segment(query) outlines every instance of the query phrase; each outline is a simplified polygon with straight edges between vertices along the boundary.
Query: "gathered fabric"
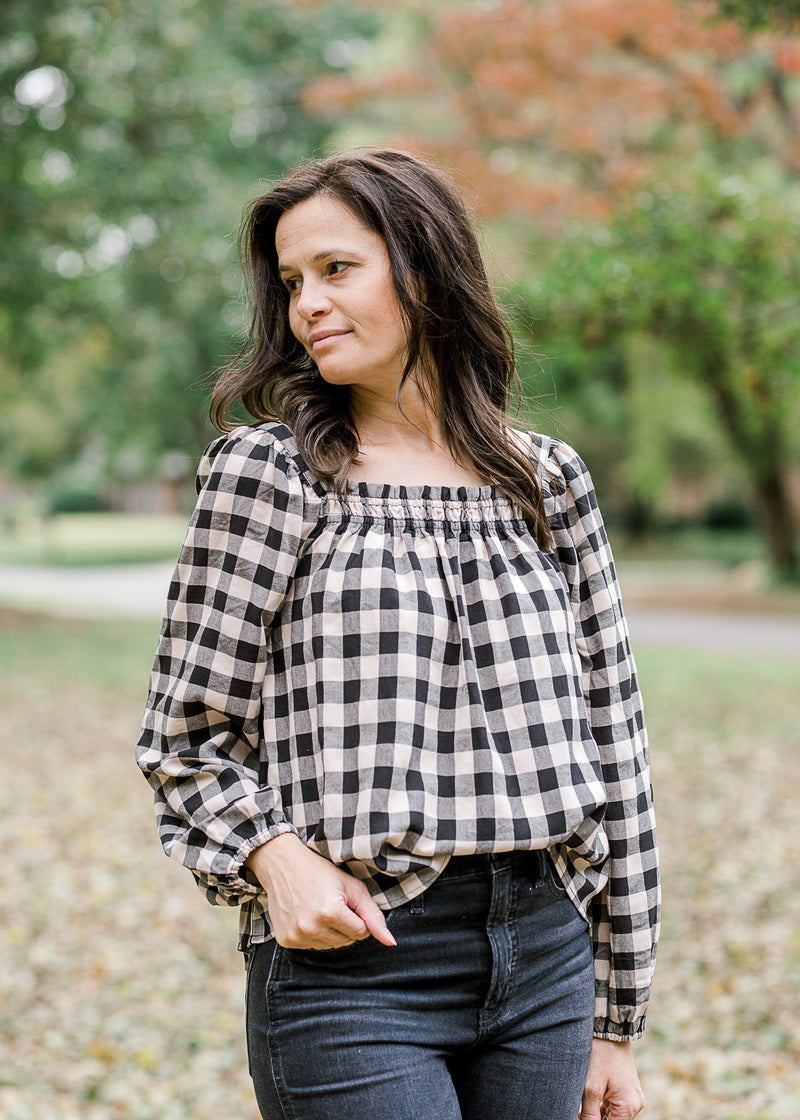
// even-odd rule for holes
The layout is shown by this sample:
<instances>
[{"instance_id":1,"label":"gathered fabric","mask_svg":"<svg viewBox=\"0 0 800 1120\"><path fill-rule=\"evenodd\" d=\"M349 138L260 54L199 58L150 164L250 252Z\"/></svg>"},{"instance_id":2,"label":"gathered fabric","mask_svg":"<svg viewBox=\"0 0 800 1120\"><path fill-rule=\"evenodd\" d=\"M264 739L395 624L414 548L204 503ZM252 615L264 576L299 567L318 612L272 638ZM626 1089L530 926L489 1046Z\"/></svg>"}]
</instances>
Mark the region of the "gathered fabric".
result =
<instances>
[{"instance_id":1,"label":"gathered fabric","mask_svg":"<svg viewBox=\"0 0 800 1120\"><path fill-rule=\"evenodd\" d=\"M192 870L211 902L241 906L241 948L271 937L265 894L243 863L252 850L283 832L295 832L307 845L364 881L378 904L387 911L416 897L435 881L453 856L548 849L568 896L591 927L596 981L595 1034L610 1038L636 1037L643 1029L658 931L659 897L655 833L642 705L610 551L588 471L576 453L562 442L529 432L530 451L542 483L554 547L544 553L516 507L494 487L353 485L339 498L309 472L286 425L268 422L216 439L205 452L198 474L198 501L171 585L138 752L138 762L154 789L160 833L166 852Z\"/></svg>"}]
</instances>

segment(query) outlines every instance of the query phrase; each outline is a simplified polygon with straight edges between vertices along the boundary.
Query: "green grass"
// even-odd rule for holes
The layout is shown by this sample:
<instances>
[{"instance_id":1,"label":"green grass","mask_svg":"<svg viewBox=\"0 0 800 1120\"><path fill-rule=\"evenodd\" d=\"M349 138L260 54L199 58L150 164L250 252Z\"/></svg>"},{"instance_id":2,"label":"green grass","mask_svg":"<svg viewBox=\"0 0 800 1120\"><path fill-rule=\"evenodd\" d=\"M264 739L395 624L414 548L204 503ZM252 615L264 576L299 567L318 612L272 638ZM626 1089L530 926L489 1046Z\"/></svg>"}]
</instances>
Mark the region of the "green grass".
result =
<instances>
[{"instance_id":1,"label":"green grass","mask_svg":"<svg viewBox=\"0 0 800 1120\"><path fill-rule=\"evenodd\" d=\"M53 619L44 616L19 614L0 610L0 673L11 696L15 690L33 682L52 682L55 692L77 690L78 695L90 695L94 689L104 695L111 693L123 698L135 695L143 700L142 689L146 687L147 675L154 656L159 630L159 622L141 621L107 622Z\"/></svg>"},{"instance_id":2,"label":"green grass","mask_svg":"<svg viewBox=\"0 0 800 1120\"><path fill-rule=\"evenodd\" d=\"M72 566L153 561L174 558L177 554L184 535L188 518L184 515L148 515L109 513L89 513L85 514L60 514L48 519L28 517L12 529L6 527L0 537L0 563L25 565L38 564Z\"/></svg>"},{"instance_id":3,"label":"green grass","mask_svg":"<svg viewBox=\"0 0 800 1120\"><path fill-rule=\"evenodd\" d=\"M755 562L764 563L766 556L763 538L753 530L711 530L698 527L684 526L658 532L639 539L626 538L625 534L612 526L609 531L617 558L629 558L636 561L659 560L672 560L689 563L707 564L727 568Z\"/></svg>"}]
</instances>

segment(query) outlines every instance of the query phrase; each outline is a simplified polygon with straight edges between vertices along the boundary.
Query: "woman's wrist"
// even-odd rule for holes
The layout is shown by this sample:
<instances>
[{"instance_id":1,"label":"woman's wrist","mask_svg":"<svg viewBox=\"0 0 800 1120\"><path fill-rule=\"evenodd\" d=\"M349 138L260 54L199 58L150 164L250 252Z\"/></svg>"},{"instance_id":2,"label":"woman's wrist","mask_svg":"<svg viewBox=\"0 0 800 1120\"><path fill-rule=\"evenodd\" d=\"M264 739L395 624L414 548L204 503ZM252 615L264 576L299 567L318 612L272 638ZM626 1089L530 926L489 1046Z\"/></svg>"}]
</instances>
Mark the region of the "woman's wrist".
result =
<instances>
[{"instance_id":1,"label":"woman's wrist","mask_svg":"<svg viewBox=\"0 0 800 1120\"><path fill-rule=\"evenodd\" d=\"M265 886L276 866L305 846L295 832L284 832L268 840L250 852L244 864L258 879Z\"/></svg>"}]
</instances>

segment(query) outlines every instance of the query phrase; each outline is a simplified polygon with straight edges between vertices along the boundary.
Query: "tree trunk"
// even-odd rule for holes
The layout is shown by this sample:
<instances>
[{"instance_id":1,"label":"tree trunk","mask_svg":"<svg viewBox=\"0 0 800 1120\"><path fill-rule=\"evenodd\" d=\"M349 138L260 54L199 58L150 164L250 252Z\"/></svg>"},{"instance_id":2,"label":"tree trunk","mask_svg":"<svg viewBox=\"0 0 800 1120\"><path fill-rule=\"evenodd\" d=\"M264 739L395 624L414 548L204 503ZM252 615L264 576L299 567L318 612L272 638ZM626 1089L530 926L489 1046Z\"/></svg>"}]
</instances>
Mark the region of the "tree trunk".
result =
<instances>
[{"instance_id":1,"label":"tree trunk","mask_svg":"<svg viewBox=\"0 0 800 1120\"><path fill-rule=\"evenodd\" d=\"M766 540L771 566L777 579L783 582L800 583L800 557L798 553L792 505L784 475L775 464L766 464L764 469L756 470L754 479L759 500L759 514Z\"/></svg>"},{"instance_id":2,"label":"tree trunk","mask_svg":"<svg viewBox=\"0 0 800 1120\"><path fill-rule=\"evenodd\" d=\"M704 367L705 379L714 399L720 420L754 487L757 496L759 521L765 540L769 561L774 576L779 582L800 583L800 567L792 505L786 481L786 471L789 459L779 414L780 402L771 402L772 410L767 412L763 398L760 402L762 415L759 421L748 420L744 406L730 385L726 363L722 355L709 354Z\"/></svg>"}]
</instances>

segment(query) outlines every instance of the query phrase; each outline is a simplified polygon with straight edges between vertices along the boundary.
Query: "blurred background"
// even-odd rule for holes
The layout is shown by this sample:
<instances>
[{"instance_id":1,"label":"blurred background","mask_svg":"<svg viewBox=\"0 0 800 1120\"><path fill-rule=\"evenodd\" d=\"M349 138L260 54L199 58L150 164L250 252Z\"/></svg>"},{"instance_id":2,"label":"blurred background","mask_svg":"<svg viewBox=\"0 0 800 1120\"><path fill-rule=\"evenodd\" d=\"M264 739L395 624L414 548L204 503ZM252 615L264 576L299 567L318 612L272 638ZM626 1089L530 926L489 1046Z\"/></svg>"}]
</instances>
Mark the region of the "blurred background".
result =
<instances>
[{"instance_id":1,"label":"blurred background","mask_svg":"<svg viewBox=\"0 0 800 1120\"><path fill-rule=\"evenodd\" d=\"M797 696L800 658L800 0L352 0L322 4L313 0L102 0L5 0L0 13L0 657L4 686L0 835L8 874L0 902L0 1114L9 1120L255 1118L242 1041L242 979L233 914L209 909L185 873L159 855L147 789L131 761L164 594L192 501L195 462L214 433L206 419L210 381L243 344L248 316L235 244L243 206L291 164L346 145L386 143L422 152L453 173L476 212L491 276L514 329L524 393L518 422L573 443L591 466L617 558L648 709L665 871L665 930L649 1030L637 1051L653 1120L794 1120L800 1100L800 878L792 839L800 772Z\"/></svg>"}]
</instances>

